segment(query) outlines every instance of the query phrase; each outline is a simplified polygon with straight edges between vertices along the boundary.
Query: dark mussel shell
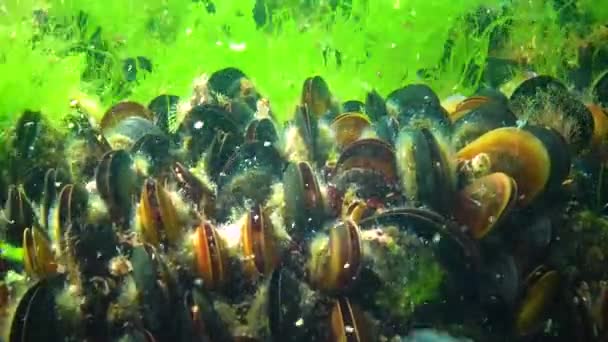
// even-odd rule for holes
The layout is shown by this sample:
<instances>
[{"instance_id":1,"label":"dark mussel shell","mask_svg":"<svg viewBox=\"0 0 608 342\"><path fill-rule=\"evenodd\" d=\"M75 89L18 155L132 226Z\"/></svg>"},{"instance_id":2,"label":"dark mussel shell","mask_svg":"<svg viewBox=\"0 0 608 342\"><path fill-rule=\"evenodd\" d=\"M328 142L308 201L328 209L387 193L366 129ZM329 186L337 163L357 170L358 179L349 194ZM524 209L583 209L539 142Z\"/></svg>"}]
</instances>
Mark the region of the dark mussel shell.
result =
<instances>
[{"instance_id":1,"label":"dark mussel shell","mask_svg":"<svg viewBox=\"0 0 608 342\"><path fill-rule=\"evenodd\" d=\"M306 107L315 118L320 118L327 114L331 109L332 103L332 96L328 86L324 79L320 76L313 76L315 77L310 77L305 80L302 88L300 104L304 107Z\"/></svg>"},{"instance_id":2,"label":"dark mussel shell","mask_svg":"<svg viewBox=\"0 0 608 342\"><path fill-rule=\"evenodd\" d=\"M50 229L50 214L52 206L54 205L58 195L65 184L70 182L68 178L61 170L53 169L48 169L45 175L44 182L44 186L40 203L40 223L44 229Z\"/></svg>"},{"instance_id":3,"label":"dark mussel shell","mask_svg":"<svg viewBox=\"0 0 608 342\"><path fill-rule=\"evenodd\" d=\"M510 98L513 109L519 118L531 123L550 126L560 132L567 140L573 152L578 154L589 146L593 138L594 126L593 115L584 104L574 97L560 81L550 76L541 75L524 81L513 93Z\"/></svg>"},{"instance_id":4,"label":"dark mussel shell","mask_svg":"<svg viewBox=\"0 0 608 342\"><path fill-rule=\"evenodd\" d=\"M440 100L430 87L422 84L413 84L396 90L389 94L386 100L387 111L398 119L401 127L407 127L426 128L448 136L451 130L451 124L447 112L441 107Z\"/></svg>"},{"instance_id":5,"label":"dark mussel shell","mask_svg":"<svg viewBox=\"0 0 608 342\"><path fill-rule=\"evenodd\" d=\"M71 184L66 184L61 190L57 197L56 206L53 215L50 219L50 227L53 238L58 248L58 255L62 255L66 249L65 241L66 239L66 232L74 225L81 225L86 217L88 198L88 192L80 186Z\"/></svg>"},{"instance_id":6,"label":"dark mussel shell","mask_svg":"<svg viewBox=\"0 0 608 342\"><path fill-rule=\"evenodd\" d=\"M134 247L130 252L129 259L132 266L132 270L131 275L139 294L138 301L140 308L144 327L155 337L164 339L170 337L172 330L167 328L169 322L175 322L171 316L174 309L170 289L171 282L168 278L166 267L162 258L152 247L144 245Z\"/></svg>"},{"instance_id":7,"label":"dark mussel shell","mask_svg":"<svg viewBox=\"0 0 608 342\"><path fill-rule=\"evenodd\" d=\"M343 193L351 186L355 186L358 193L359 197L364 198L377 197L383 200L389 194L393 192L398 181L396 165L395 153L390 145L381 140L372 138L368 139L361 139L352 143L343 150L336 164L333 179L338 190Z\"/></svg>"},{"instance_id":8,"label":"dark mussel shell","mask_svg":"<svg viewBox=\"0 0 608 342\"><path fill-rule=\"evenodd\" d=\"M385 101L380 94L373 90L367 94L365 104L365 112L373 123L377 122L383 117L387 116L387 110Z\"/></svg>"},{"instance_id":9,"label":"dark mussel shell","mask_svg":"<svg viewBox=\"0 0 608 342\"><path fill-rule=\"evenodd\" d=\"M185 293L183 297L183 306L181 334L183 341L188 341L193 339L197 341L209 342L214 341L227 341L232 340L225 325L221 320L220 316L215 310L212 299L205 288L197 285L192 285Z\"/></svg>"},{"instance_id":10,"label":"dark mussel shell","mask_svg":"<svg viewBox=\"0 0 608 342\"><path fill-rule=\"evenodd\" d=\"M246 130L245 135L247 141L260 141L269 144L275 144L278 140L279 135L276 127L272 119L268 118L263 118L259 119L255 119L249 123Z\"/></svg>"},{"instance_id":11,"label":"dark mussel shell","mask_svg":"<svg viewBox=\"0 0 608 342\"><path fill-rule=\"evenodd\" d=\"M394 146L396 139L400 129L400 126L398 121L395 117L386 115L379 118L373 125L375 131L378 138Z\"/></svg>"},{"instance_id":12,"label":"dark mussel shell","mask_svg":"<svg viewBox=\"0 0 608 342\"><path fill-rule=\"evenodd\" d=\"M393 226L417 236L428 244L429 248L433 248L436 252L439 259L452 276L462 280L463 287L479 269L480 261L478 246L455 225L447 220L442 216L430 210L410 208L401 208L388 210L361 220L359 224L361 229L368 229L376 227Z\"/></svg>"},{"instance_id":13,"label":"dark mussel shell","mask_svg":"<svg viewBox=\"0 0 608 342\"><path fill-rule=\"evenodd\" d=\"M216 196L214 192L198 178L183 165L178 162L174 162L173 170L180 192L184 194L186 198L190 200L194 207L200 211L204 215L208 217L214 217Z\"/></svg>"},{"instance_id":14,"label":"dark mussel shell","mask_svg":"<svg viewBox=\"0 0 608 342\"><path fill-rule=\"evenodd\" d=\"M205 158L205 171L213 181L217 182L225 165L236 152L239 147L243 142L243 138L239 135L222 131L217 131L207 151Z\"/></svg>"},{"instance_id":15,"label":"dark mussel shell","mask_svg":"<svg viewBox=\"0 0 608 342\"><path fill-rule=\"evenodd\" d=\"M290 163L283 175L284 196L285 206L285 223L288 230L292 236L299 238L308 236L315 231L321 228L321 224L324 217L324 207L323 200L316 176L309 163L303 162L298 162L296 163Z\"/></svg>"},{"instance_id":16,"label":"dark mussel shell","mask_svg":"<svg viewBox=\"0 0 608 342\"><path fill-rule=\"evenodd\" d=\"M57 275L56 277L41 279L28 288L19 301L10 326L8 342L59 341L64 339L67 332L61 332L58 320L57 305L56 307L54 291L63 285L63 277Z\"/></svg>"},{"instance_id":17,"label":"dark mussel shell","mask_svg":"<svg viewBox=\"0 0 608 342\"><path fill-rule=\"evenodd\" d=\"M416 205L423 204L443 213L447 212L450 205L450 200L455 188L455 175L444 150L430 130L426 129L402 129L396 143L396 163L400 178L402 191L407 199Z\"/></svg>"},{"instance_id":18,"label":"dark mussel shell","mask_svg":"<svg viewBox=\"0 0 608 342\"><path fill-rule=\"evenodd\" d=\"M571 154L567 147L567 142L561 134L552 128L532 125L527 125L523 127L526 131L533 133L536 137L542 141L547 150L550 160L550 175L546 185L546 191L551 192L561 188L564 181L570 173L571 167Z\"/></svg>"},{"instance_id":19,"label":"dark mussel shell","mask_svg":"<svg viewBox=\"0 0 608 342\"><path fill-rule=\"evenodd\" d=\"M264 142L255 141L242 145L225 164L218 178L218 209L225 211L220 216L226 215L229 210L235 206L244 205L244 201L248 199L258 203L264 203L270 194L272 183L279 180L284 168L284 161L282 157L274 146L265 144Z\"/></svg>"},{"instance_id":20,"label":"dark mussel shell","mask_svg":"<svg viewBox=\"0 0 608 342\"><path fill-rule=\"evenodd\" d=\"M97 190L109 209L110 215L113 221L122 225L127 226L131 216L135 191L136 175L133 169L133 161L128 152L121 150L115 150L107 153L103 156L97 168L95 177L96 181Z\"/></svg>"},{"instance_id":21,"label":"dark mussel shell","mask_svg":"<svg viewBox=\"0 0 608 342\"><path fill-rule=\"evenodd\" d=\"M153 113L155 117L154 122L165 134L169 133L170 124L173 119L174 121L177 114L179 101L179 97L175 95L163 94L156 97L149 103L147 108Z\"/></svg>"},{"instance_id":22,"label":"dark mussel shell","mask_svg":"<svg viewBox=\"0 0 608 342\"><path fill-rule=\"evenodd\" d=\"M48 169L60 166L65 167L64 148L60 134L45 119L40 112L24 111L17 121L16 125L12 134L12 139L9 143L10 148L8 151L8 169L9 183L22 184L26 193L32 201L38 201L41 195L42 187L41 180L44 180L44 175Z\"/></svg>"},{"instance_id":23,"label":"dark mussel shell","mask_svg":"<svg viewBox=\"0 0 608 342\"><path fill-rule=\"evenodd\" d=\"M169 153L170 147L170 141L168 136L149 133L144 135L133 144L130 150L134 155L139 154L145 155L151 162L151 170L147 170L154 174L162 174L162 173L170 163L171 157Z\"/></svg>"},{"instance_id":24,"label":"dark mussel shell","mask_svg":"<svg viewBox=\"0 0 608 342\"><path fill-rule=\"evenodd\" d=\"M496 128L516 125L517 119L508 106L497 101L493 100L486 101L474 107L463 109L454 116L452 140L454 148L459 149L483 134Z\"/></svg>"},{"instance_id":25,"label":"dark mussel shell","mask_svg":"<svg viewBox=\"0 0 608 342\"><path fill-rule=\"evenodd\" d=\"M340 113L366 113L366 107L365 103L362 102L357 100L349 100L344 102L343 102L340 109Z\"/></svg>"},{"instance_id":26,"label":"dark mussel shell","mask_svg":"<svg viewBox=\"0 0 608 342\"><path fill-rule=\"evenodd\" d=\"M236 68L232 67L221 69L213 73L210 77L208 81L210 89L215 92L219 93L230 98L234 98L239 97L242 91L242 86L241 82L244 80L247 80L247 76L240 70Z\"/></svg>"},{"instance_id":27,"label":"dark mussel shell","mask_svg":"<svg viewBox=\"0 0 608 342\"><path fill-rule=\"evenodd\" d=\"M284 267L278 267L272 273L268 285L268 300L267 304L268 322L271 338L272 341L311 341L322 340L321 336L326 332L323 325L319 324L321 317L325 315L321 302L317 299L311 296L313 291L309 288L288 269Z\"/></svg>"},{"instance_id":28,"label":"dark mussel shell","mask_svg":"<svg viewBox=\"0 0 608 342\"><path fill-rule=\"evenodd\" d=\"M76 112L67 116L66 121L66 125L69 129L71 141L73 145L68 145L70 149L77 149L70 152L78 154L79 158L72 157L70 161L70 165L74 178L88 179L93 177L98 162L102 155L112 149L112 147L99 128L92 125L90 115L78 109ZM76 170L80 172L73 172Z\"/></svg>"},{"instance_id":29,"label":"dark mussel shell","mask_svg":"<svg viewBox=\"0 0 608 342\"><path fill-rule=\"evenodd\" d=\"M188 151L189 157L192 161L197 161L208 148L214 137L219 131L232 134L236 136L242 136L241 130L235 121L231 118L230 113L220 106L208 104L193 107L180 124L177 133L183 142L185 150Z\"/></svg>"},{"instance_id":30,"label":"dark mussel shell","mask_svg":"<svg viewBox=\"0 0 608 342\"><path fill-rule=\"evenodd\" d=\"M592 88L592 94L594 102L602 106L603 108L608 109L608 71L605 71L595 82Z\"/></svg>"},{"instance_id":31,"label":"dark mussel shell","mask_svg":"<svg viewBox=\"0 0 608 342\"><path fill-rule=\"evenodd\" d=\"M377 341L373 334L371 323L367 318L362 310L354 303L346 297L339 297L335 302L330 314L330 341L334 342L341 341L366 342Z\"/></svg>"},{"instance_id":32,"label":"dark mussel shell","mask_svg":"<svg viewBox=\"0 0 608 342\"><path fill-rule=\"evenodd\" d=\"M22 239L24 230L27 228L32 227L35 221L35 214L31 203L22 188L14 185L10 185L8 191L7 200L4 207L4 214L8 222L6 229L6 241L12 244L16 245L20 244Z\"/></svg>"},{"instance_id":33,"label":"dark mussel shell","mask_svg":"<svg viewBox=\"0 0 608 342\"><path fill-rule=\"evenodd\" d=\"M297 106L294 118L295 125L308 153L307 160L315 163L322 166L327 158L327 153L321 150L319 143L319 121L317 117L312 114L307 106Z\"/></svg>"}]
</instances>

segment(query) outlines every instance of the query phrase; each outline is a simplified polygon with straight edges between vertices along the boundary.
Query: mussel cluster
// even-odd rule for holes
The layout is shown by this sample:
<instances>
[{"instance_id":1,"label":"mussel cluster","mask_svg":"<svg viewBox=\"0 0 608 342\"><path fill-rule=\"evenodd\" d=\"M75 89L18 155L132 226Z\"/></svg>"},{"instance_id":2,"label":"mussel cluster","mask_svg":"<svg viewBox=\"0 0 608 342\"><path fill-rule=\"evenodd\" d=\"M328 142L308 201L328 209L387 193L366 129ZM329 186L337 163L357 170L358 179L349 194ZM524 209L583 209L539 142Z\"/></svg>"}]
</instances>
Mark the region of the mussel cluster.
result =
<instances>
[{"instance_id":1,"label":"mussel cluster","mask_svg":"<svg viewBox=\"0 0 608 342\"><path fill-rule=\"evenodd\" d=\"M338 102L321 76L306 78L292 119L279 126L268 99L262 96L244 73L233 67L196 79L191 98L162 94L145 106L135 102L115 103L98 122L76 100L61 131L39 112L27 111L18 119L0 159L3 212L1 314L5 341L401 341L418 328L431 328L480 341L554 340L559 341L601 341L608 337L605 274L580 260L602 260L608 244L596 243L589 259L575 233L585 216L604 222L590 197L601 199L600 182L608 134L608 77L599 78L587 98L570 91L558 80L547 75L526 79L508 96L496 89L481 89L471 97L453 97L443 103L428 85L410 84L384 97L372 90L363 101Z\"/></svg>"}]
</instances>

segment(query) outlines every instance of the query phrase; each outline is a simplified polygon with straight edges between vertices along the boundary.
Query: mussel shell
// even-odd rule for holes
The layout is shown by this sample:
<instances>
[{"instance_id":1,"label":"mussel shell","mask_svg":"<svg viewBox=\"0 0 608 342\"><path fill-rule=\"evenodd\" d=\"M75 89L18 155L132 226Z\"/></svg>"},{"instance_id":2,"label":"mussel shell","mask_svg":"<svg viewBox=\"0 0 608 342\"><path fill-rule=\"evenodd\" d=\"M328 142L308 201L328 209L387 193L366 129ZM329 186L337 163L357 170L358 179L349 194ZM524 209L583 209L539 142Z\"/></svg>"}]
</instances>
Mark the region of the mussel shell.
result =
<instances>
[{"instance_id":1,"label":"mussel shell","mask_svg":"<svg viewBox=\"0 0 608 342\"><path fill-rule=\"evenodd\" d=\"M168 338L171 332L167 331L165 323L171 321L171 299L169 294L163 286L165 285L161 277L162 271L160 265L163 261L153 248L143 245L134 247L130 253L129 260L132 266L132 277L139 294L138 299L141 311L144 327L155 336L160 337Z\"/></svg>"},{"instance_id":2,"label":"mussel shell","mask_svg":"<svg viewBox=\"0 0 608 342\"><path fill-rule=\"evenodd\" d=\"M544 108L548 105L554 106L559 110L554 121L548 123L538 122L550 126L555 124L559 127L563 126L568 122L575 126L574 128L566 128L564 132L560 132L569 141L571 149L574 153L578 154L589 146L593 138L594 126L593 115L583 103L574 97L560 81L550 76L545 76L541 75L524 81L513 93L510 99L515 112L519 115L523 113L532 113L529 118L523 118L531 123L535 123L537 112L545 110Z\"/></svg>"},{"instance_id":3,"label":"mussel shell","mask_svg":"<svg viewBox=\"0 0 608 342\"><path fill-rule=\"evenodd\" d=\"M250 170L260 172L264 171L274 179L279 177L282 173L284 165L284 161L278 150L273 146L260 141L256 141L243 144L238 148L224 166L218 178L218 185L220 188L232 180L235 176L244 175Z\"/></svg>"},{"instance_id":4,"label":"mussel shell","mask_svg":"<svg viewBox=\"0 0 608 342\"><path fill-rule=\"evenodd\" d=\"M381 140L372 138L368 139L361 139L354 142L347 146L342 152L336 163L336 168L334 175L337 177L346 172L353 169L363 169L375 172L381 175L387 182L393 182L397 180L397 174L395 162L395 154L391 146Z\"/></svg>"},{"instance_id":5,"label":"mussel shell","mask_svg":"<svg viewBox=\"0 0 608 342\"><path fill-rule=\"evenodd\" d=\"M521 100L525 98L536 97L542 92L567 92L567 89L564 84L555 78L551 76L544 75L540 75L535 77L530 78L522 82L513 92L510 97L511 102L516 102Z\"/></svg>"},{"instance_id":6,"label":"mussel shell","mask_svg":"<svg viewBox=\"0 0 608 342\"><path fill-rule=\"evenodd\" d=\"M153 114L144 106L136 102L124 101L126 102L121 102L114 105L105 112L100 124L101 127L104 133L112 129L124 120L131 117L137 117L145 120L152 121L153 119Z\"/></svg>"},{"instance_id":7,"label":"mussel shell","mask_svg":"<svg viewBox=\"0 0 608 342\"><path fill-rule=\"evenodd\" d=\"M63 278L59 276L57 277L41 279L28 289L19 301L13 318L10 327L8 342L62 341L65 336L60 330L57 320L57 316L55 300L53 291L56 286L63 282Z\"/></svg>"},{"instance_id":8,"label":"mussel shell","mask_svg":"<svg viewBox=\"0 0 608 342\"><path fill-rule=\"evenodd\" d=\"M526 336L537 330L549 311L548 310L558 293L560 278L556 270L542 270L536 269L531 273L532 279L529 275L527 282L527 287L518 308L515 312L515 331L518 336Z\"/></svg>"},{"instance_id":9,"label":"mussel shell","mask_svg":"<svg viewBox=\"0 0 608 342\"><path fill-rule=\"evenodd\" d=\"M496 101L491 100L487 100L474 108L463 110L462 115L455 120L453 124L453 128L452 141L455 148L459 149L480 136L487 132L497 128L516 125L517 119L507 106Z\"/></svg>"},{"instance_id":10,"label":"mussel shell","mask_svg":"<svg viewBox=\"0 0 608 342\"><path fill-rule=\"evenodd\" d=\"M328 86L324 79L320 76L314 76L306 79L303 84L301 96L301 105L307 107L311 114L317 118L319 118L326 114L330 109L332 96Z\"/></svg>"},{"instance_id":11,"label":"mussel shell","mask_svg":"<svg viewBox=\"0 0 608 342\"><path fill-rule=\"evenodd\" d=\"M396 142L396 163L400 178L402 191L408 200L416 204L423 204L441 212L446 212L449 207L449 202L454 190L455 176L450 165L446 154L433 134L427 129L402 129Z\"/></svg>"},{"instance_id":12,"label":"mussel shell","mask_svg":"<svg viewBox=\"0 0 608 342\"><path fill-rule=\"evenodd\" d=\"M243 142L242 137L233 133L230 133L221 131L217 131L206 153L205 160L205 171L213 181L217 182L225 165L236 152L239 147Z\"/></svg>"},{"instance_id":13,"label":"mussel shell","mask_svg":"<svg viewBox=\"0 0 608 342\"><path fill-rule=\"evenodd\" d=\"M19 118L11 135L12 139L8 142L7 157L7 175L10 183L21 184L31 200L36 202L40 199L44 176L49 168L61 167L65 166L64 146L62 141L62 137L40 113L26 110Z\"/></svg>"},{"instance_id":14,"label":"mussel shell","mask_svg":"<svg viewBox=\"0 0 608 342\"><path fill-rule=\"evenodd\" d=\"M269 324L269 328L272 341L301 341L311 333L313 319L309 316L312 312L303 312L301 305L301 301L306 299L300 286L301 282L288 268L280 267L274 270L269 280L267 309ZM298 324L299 320L303 320L303 324Z\"/></svg>"},{"instance_id":15,"label":"mussel shell","mask_svg":"<svg viewBox=\"0 0 608 342\"><path fill-rule=\"evenodd\" d=\"M511 255L493 250L491 255L484 255L483 265L480 271L479 283L480 299L487 310L491 311L495 308L496 312L489 312L496 315L505 320L505 311L510 312L516 305L522 281L518 267L515 260Z\"/></svg>"},{"instance_id":16,"label":"mussel shell","mask_svg":"<svg viewBox=\"0 0 608 342\"><path fill-rule=\"evenodd\" d=\"M330 228L327 254L319 256L320 260L312 260L310 275L312 284L317 288L331 293L335 293L347 291L358 279L362 266L363 252L360 229L358 225L352 221L345 221L331 228Z\"/></svg>"},{"instance_id":17,"label":"mussel shell","mask_svg":"<svg viewBox=\"0 0 608 342\"><path fill-rule=\"evenodd\" d=\"M143 240L158 248L162 244L166 246L174 246L180 241L182 233L180 223L178 220L176 208L169 195L162 185L153 178L148 178L144 183L140 198L140 203L138 209L138 216Z\"/></svg>"},{"instance_id":18,"label":"mussel shell","mask_svg":"<svg viewBox=\"0 0 608 342\"><path fill-rule=\"evenodd\" d=\"M111 216L114 221L123 224L127 223L130 220L131 212L133 205L134 187L136 179L135 171L133 169L133 161L128 152L121 150L116 150L105 153L97 168L95 177L97 188L101 197L108 207Z\"/></svg>"},{"instance_id":19,"label":"mussel shell","mask_svg":"<svg viewBox=\"0 0 608 342\"><path fill-rule=\"evenodd\" d=\"M357 100L349 100L342 103L340 113L366 113L366 107L365 103L362 102Z\"/></svg>"},{"instance_id":20,"label":"mussel shell","mask_svg":"<svg viewBox=\"0 0 608 342\"><path fill-rule=\"evenodd\" d=\"M16 245L20 244L25 229L32 226L36 220L33 208L29 200L26 196L22 188L14 185L10 185L8 191L7 200L4 207L4 214L6 217L8 222L6 230L6 241L12 244Z\"/></svg>"},{"instance_id":21,"label":"mussel shell","mask_svg":"<svg viewBox=\"0 0 608 342\"><path fill-rule=\"evenodd\" d=\"M241 131L236 122L231 118L230 113L220 106L206 104L197 106L190 110L178 128L177 134L184 142L191 159L196 162L209 146L215 135L220 131L238 136L242 135Z\"/></svg>"},{"instance_id":22,"label":"mussel shell","mask_svg":"<svg viewBox=\"0 0 608 342\"><path fill-rule=\"evenodd\" d=\"M550 175L546 187L546 191L553 191L562 187L563 181L567 178L570 173L571 167L571 154L567 147L567 143L562 135L553 129L546 127L527 125L522 127L533 134L542 141L549 155L551 167Z\"/></svg>"},{"instance_id":23,"label":"mussel shell","mask_svg":"<svg viewBox=\"0 0 608 342\"><path fill-rule=\"evenodd\" d=\"M319 133L318 120L316 116L310 112L306 106L297 106L294 118L294 123L297 130L305 145L308 155L310 161L317 162L322 161L326 158L320 154L318 143Z\"/></svg>"},{"instance_id":24,"label":"mussel shell","mask_svg":"<svg viewBox=\"0 0 608 342\"><path fill-rule=\"evenodd\" d=\"M31 276L41 278L47 277L55 273L57 269L57 265L55 261L50 242L42 230L36 227L26 228L24 232L22 245L24 253L24 270Z\"/></svg>"},{"instance_id":25,"label":"mussel shell","mask_svg":"<svg viewBox=\"0 0 608 342\"><path fill-rule=\"evenodd\" d=\"M400 129L400 126L398 121L395 117L386 115L378 118L373 125L375 131L378 138L383 140L391 145L395 145L395 141Z\"/></svg>"},{"instance_id":26,"label":"mussel shell","mask_svg":"<svg viewBox=\"0 0 608 342\"><path fill-rule=\"evenodd\" d=\"M247 214L242 228L241 241L246 272L254 279L259 275L269 275L279 263L279 248L272 223L268 215L261 205L254 205Z\"/></svg>"},{"instance_id":27,"label":"mussel shell","mask_svg":"<svg viewBox=\"0 0 608 342\"><path fill-rule=\"evenodd\" d=\"M386 100L386 104L388 113L393 113L400 123L401 127L408 127L425 128L438 131L448 136L451 128L451 124L446 111L441 107L440 100L430 87L422 84L412 84L396 90L389 94Z\"/></svg>"},{"instance_id":28,"label":"mussel shell","mask_svg":"<svg viewBox=\"0 0 608 342\"><path fill-rule=\"evenodd\" d=\"M228 277L227 264L228 258L224 243L214 227L208 222L202 222L196 229L192 237L192 245L194 257L194 265L196 274L202 278L205 288L213 290L219 289L226 281Z\"/></svg>"},{"instance_id":29,"label":"mussel shell","mask_svg":"<svg viewBox=\"0 0 608 342\"><path fill-rule=\"evenodd\" d=\"M395 193L398 187L397 167L396 166L395 153L390 145L383 141L375 138L357 140L346 147L342 152L336 163L332 181L334 182L339 193L344 195L350 188L356 190L357 196L363 199L368 199L372 198L379 199L384 202L389 195Z\"/></svg>"},{"instance_id":30,"label":"mussel shell","mask_svg":"<svg viewBox=\"0 0 608 342\"><path fill-rule=\"evenodd\" d=\"M44 229L49 229L50 225L50 216L51 208L54 204L60 191L68 180L66 176L61 171L54 169L48 169L45 175L40 208L41 224Z\"/></svg>"},{"instance_id":31,"label":"mussel shell","mask_svg":"<svg viewBox=\"0 0 608 342\"><path fill-rule=\"evenodd\" d=\"M290 163L283 175L284 198L285 204L285 223L291 235L297 238L308 236L313 232L321 228L321 223L324 217L324 209L323 200L316 176L309 164L305 162L300 162L296 163Z\"/></svg>"},{"instance_id":32,"label":"mussel shell","mask_svg":"<svg viewBox=\"0 0 608 342\"><path fill-rule=\"evenodd\" d=\"M373 90L366 95L365 112L373 123L378 122L380 118L388 116L385 100L374 90Z\"/></svg>"},{"instance_id":33,"label":"mussel shell","mask_svg":"<svg viewBox=\"0 0 608 342\"><path fill-rule=\"evenodd\" d=\"M233 98L237 97L241 90L241 80L247 78L243 71L233 67L229 67L227 68L221 69L213 73L210 77L208 81L209 86L212 91L216 92L229 97Z\"/></svg>"},{"instance_id":34,"label":"mussel shell","mask_svg":"<svg viewBox=\"0 0 608 342\"><path fill-rule=\"evenodd\" d=\"M592 95L595 102L599 104L604 108L608 108L608 71L605 71L595 82L592 88Z\"/></svg>"},{"instance_id":35,"label":"mussel shell","mask_svg":"<svg viewBox=\"0 0 608 342\"><path fill-rule=\"evenodd\" d=\"M169 132L170 121L175 119L177 112L179 101L179 97L175 95L163 94L152 99L148 105L148 109L154 114L155 118L154 122L162 131L168 134Z\"/></svg>"},{"instance_id":36,"label":"mussel shell","mask_svg":"<svg viewBox=\"0 0 608 342\"><path fill-rule=\"evenodd\" d=\"M330 324L330 341L334 342L341 341L366 342L376 341L374 340L371 330L371 324L367 319L363 311L355 304L347 298L343 297L339 297L336 301L331 311L330 316L331 323Z\"/></svg>"},{"instance_id":37,"label":"mussel shell","mask_svg":"<svg viewBox=\"0 0 608 342\"><path fill-rule=\"evenodd\" d=\"M360 138L366 128L370 127L371 123L365 114L354 112L342 113L337 117L335 119L331 125L336 137L336 143L339 149L341 149L349 145Z\"/></svg>"},{"instance_id":38,"label":"mussel shell","mask_svg":"<svg viewBox=\"0 0 608 342\"><path fill-rule=\"evenodd\" d=\"M513 178L517 184L519 196L518 203L524 207L532 201L546 188L551 172L551 160L547 148L540 139L528 131L513 127L505 127L493 130L481 136L460 150L457 155L460 160L470 160L482 154L487 155L490 161L490 172L504 172Z\"/></svg>"},{"instance_id":39,"label":"mussel shell","mask_svg":"<svg viewBox=\"0 0 608 342\"><path fill-rule=\"evenodd\" d=\"M71 184L66 184L61 190L57 198L57 202L51 224L53 238L58 248L58 254L61 255L65 250L66 232L70 229L72 225L77 225L82 223L86 217L88 201L88 192L80 186Z\"/></svg>"},{"instance_id":40,"label":"mussel shell","mask_svg":"<svg viewBox=\"0 0 608 342\"><path fill-rule=\"evenodd\" d=\"M457 193L455 207L453 211L456 220L460 223L466 226L467 231L476 239L480 239L493 229L510 210L517 199L517 186L514 180L504 173L494 173L477 179Z\"/></svg>"},{"instance_id":41,"label":"mussel shell","mask_svg":"<svg viewBox=\"0 0 608 342\"><path fill-rule=\"evenodd\" d=\"M217 341L227 341L232 340L230 336L227 328L216 311L214 307L212 298L204 287L193 285L190 289L185 292L183 300L184 311L183 314L183 326L181 332L183 341L189 341L193 339L204 342Z\"/></svg>"},{"instance_id":42,"label":"mussel shell","mask_svg":"<svg viewBox=\"0 0 608 342\"><path fill-rule=\"evenodd\" d=\"M592 114L594 121L594 131L592 143L592 147L599 151L604 157L606 149L606 145L608 141L608 113L605 109L598 105L592 104L588 104L587 106L589 110Z\"/></svg>"},{"instance_id":43,"label":"mussel shell","mask_svg":"<svg viewBox=\"0 0 608 342\"><path fill-rule=\"evenodd\" d=\"M276 126L270 118L262 118L260 119L256 119L250 122L246 130L245 136L247 141L261 141L265 143L274 144L278 141L278 134Z\"/></svg>"},{"instance_id":44,"label":"mussel shell","mask_svg":"<svg viewBox=\"0 0 608 342\"><path fill-rule=\"evenodd\" d=\"M438 258L456 281L455 286L461 286L470 290L469 283L480 267L480 260L478 246L457 227L448 221L442 216L430 210L410 208L401 208L399 209L390 209L380 213L361 220L358 225L362 230L376 227L395 226L404 231L417 236L436 252Z\"/></svg>"},{"instance_id":45,"label":"mussel shell","mask_svg":"<svg viewBox=\"0 0 608 342\"><path fill-rule=\"evenodd\" d=\"M216 196L214 192L183 165L176 161L173 165L173 171L181 193L183 193L203 215L210 217L214 217Z\"/></svg>"},{"instance_id":46,"label":"mussel shell","mask_svg":"<svg viewBox=\"0 0 608 342\"><path fill-rule=\"evenodd\" d=\"M152 165L156 167L156 171L160 170L169 157L170 141L168 136L164 134L146 133L133 143L130 150L133 154L142 153L152 161Z\"/></svg>"}]
</instances>

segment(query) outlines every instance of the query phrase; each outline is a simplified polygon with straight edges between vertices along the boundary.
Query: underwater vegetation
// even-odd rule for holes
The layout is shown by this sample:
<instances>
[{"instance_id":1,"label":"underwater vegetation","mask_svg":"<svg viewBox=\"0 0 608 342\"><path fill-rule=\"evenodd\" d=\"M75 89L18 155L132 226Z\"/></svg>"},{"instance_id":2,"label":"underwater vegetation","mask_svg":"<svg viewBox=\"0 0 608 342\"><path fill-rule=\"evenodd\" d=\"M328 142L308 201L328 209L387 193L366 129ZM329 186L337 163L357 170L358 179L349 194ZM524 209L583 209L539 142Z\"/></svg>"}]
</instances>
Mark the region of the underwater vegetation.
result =
<instances>
[{"instance_id":1,"label":"underwater vegetation","mask_svg":"<svg viewBox=\"0 0 608 342\"><path fill-rule=\"evenodd\" d=\"M50 2L25 0L0 5L0 177L0 341L604 341L608 339L607 292L608 210L608 64L606 47L608 12L591 1L461 1L457 4L429 1L166 1Z\"/></svg>"},{"instance_id":2,"label":"underwater vegetation","mask_svg":"<svg viewBox=\"0 0 608 342\"><path fill-rule=\"evenodd\" d=\"M496 83L513 76L512 66L534 65L534 71L562 77L570 70L583 63L589 64L578 77L584 85L597 75L599 62L606 53L601 44L606 38L604 23L608 15L591 1L570 2L554 1L498 1L465 0L447 4L439 1L352 0L348 1L291 1L287 3L267 0L225 1L156 0L144 2L110 0L105 2L20 0L5 2L0 12L1 80L0 121L7 126L25 109L42 110L60 123L72 99L89 100L92 113L99 117L104 108L120 100L146 101L159 93L171 93L186 96L194 78L203 73L235 65L252 77L258 87L267 94L273 94L273 104L280 122L288 119L302 79L314 74L323 75L335 88L336 95L343 98L360 97L373 88L384 94L400 86L417 81L430 85L443 97L455 93L472 94L481 83Z\"/></svg>"}]
</instances>

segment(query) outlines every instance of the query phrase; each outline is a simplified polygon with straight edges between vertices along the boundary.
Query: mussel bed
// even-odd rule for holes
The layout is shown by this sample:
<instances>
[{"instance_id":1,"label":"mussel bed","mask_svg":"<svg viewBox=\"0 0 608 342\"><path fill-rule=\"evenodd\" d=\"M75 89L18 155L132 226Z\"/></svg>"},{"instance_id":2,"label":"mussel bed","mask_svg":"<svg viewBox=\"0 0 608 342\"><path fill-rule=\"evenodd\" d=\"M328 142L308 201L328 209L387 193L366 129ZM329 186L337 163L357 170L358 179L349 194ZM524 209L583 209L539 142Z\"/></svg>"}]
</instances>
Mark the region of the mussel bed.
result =
<instances>
[{"instance_id":1,"label":"mussel bed","mask_svg":"<svg viewBox=\"0 0 608 342\"><path fill-rule=\"evenodd\" d=\"M608 220L605 209L606 164L608 96L601 82L585 96L570 91L561 81L547 75L528 78L510 94L487 88L454 104L442 102L430 87L415 83L391 92L386 98L372 90L365 99L340 102L320 75L304 80L300 101L288 123L276 122L271 100L258 92L245 73L229 67L199 79L190 99L163 93L146 105L134 102L117 102L98 122L75 100L61 132L42 113L25 111L8 136L6 153L0 156L0 200L3 205L0 299L4 341L404 341L426 327L476 341L605 341L608 337L608 272L604 264L608 243Z\"/></svg>"}]
</instances>

